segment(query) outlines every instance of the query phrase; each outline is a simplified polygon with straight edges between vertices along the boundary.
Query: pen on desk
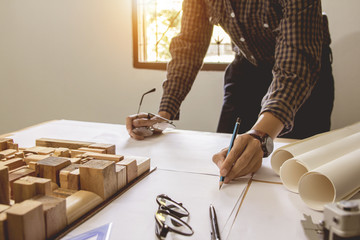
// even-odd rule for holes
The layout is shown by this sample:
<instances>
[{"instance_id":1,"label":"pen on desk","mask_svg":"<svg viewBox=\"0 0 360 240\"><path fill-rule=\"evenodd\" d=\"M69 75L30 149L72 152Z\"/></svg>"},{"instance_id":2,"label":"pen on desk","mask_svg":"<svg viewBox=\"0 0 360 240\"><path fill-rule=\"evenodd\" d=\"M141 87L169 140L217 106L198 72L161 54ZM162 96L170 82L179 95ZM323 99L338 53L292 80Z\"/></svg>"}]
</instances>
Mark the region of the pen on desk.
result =
<instances>
[{"instance_id":1,"label":"pen on desk","mask_svg":"<svg viewBox=\"0 0 360 240\"><path fill-rule=\"evenodd\" d=\"M239 130L240 122L241 124L241 119L238 117L236 121L232 136L228 150L228 151L226 155L227 157L230 152L232 148L237 135ZM219 190L220 190L223 184L225 177L226 176L220 176L219 186Z\"/></svg>"},{"instance_id":2,"label":"pen on desk","mask_svg":"<svg viewBox=\"0 0 360 240\"><path fill-rule=\"evenodd\" d=\"M221 240L218 224L215 209L214 207L211 203L209 209L210 217L210 221L212 230L211 235L212 239L215 240Z\"/></svg>"}]
</instances>

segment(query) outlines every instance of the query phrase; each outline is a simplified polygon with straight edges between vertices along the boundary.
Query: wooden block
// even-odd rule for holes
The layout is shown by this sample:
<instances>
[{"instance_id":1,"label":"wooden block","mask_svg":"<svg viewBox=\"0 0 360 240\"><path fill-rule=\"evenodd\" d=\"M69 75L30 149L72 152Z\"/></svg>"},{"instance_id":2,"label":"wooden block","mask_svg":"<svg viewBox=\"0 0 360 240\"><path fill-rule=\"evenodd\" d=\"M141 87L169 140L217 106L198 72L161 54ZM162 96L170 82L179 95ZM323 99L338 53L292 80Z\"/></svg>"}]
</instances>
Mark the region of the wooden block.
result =
<instances>
[{"instance_id":1,"label":"wooden block","mask_svg":"<svg viewBox=\"0 0 360 240\"><path fill-rule=\"evenodd\" d=\"M29 162L37 162L46 158L50 157L50 155L42 155L33 154L26 156L24 159L25 163L29 165Z\"/></svg>"},{"instance_id":2,"label":"wooden block","mask_svg":"<svg viewBox=\"0 0 360 240\"><path fill-rule=\"evenodd\" d=\"M71 158L75 158L79 157L81 158L84 153L86 153L85 151L77 150L71 150L70 153Z\"/></svg>"},{"instance_id":3,"label":"wooden block","mask_svg":"<svg viewBox=\"0 0 360 240\"><path fill-rule=\"evenodd\" d=\"M4 240L8 239L7 228L7 222L6 213L2 213L11 207L8 205L4 205L0 204L0 240Z\"/></svg>"},{"instance_id":4,"label":"wooden block","mask_svg":"<svg viewBox=\"0 0 360 240\"><path fill-rule=\"evenodd\" d=\"M0 151L0 159L3 159L8 157L9 156L14 155L17 151L14 149L5 149L7 150Z\"/></svg>"},{"instance_id":5,"label":"wooden block","mask_svg":"<svg viewBox=\"0 0 360 240\"><path fill-rule=\"evenodd\" d=\"M5 166L9 167L9 170L12 170L20 167L26 165L26 164L23 160L22 158L12 158L14 159L6 160L1 162L2 165Z\"/></svg>"},{"instance_id":6,"label":"wooden block","mask_svg":"<svg viewBox=\"0 0 360 240\"><path fill-rule=\"evenodd\" d=\"M69 158L72 164L80 164L81 158Z\"/></svg>"},{"instance_id":7,"label":"wooden block","mask_svg":"<svg viewBox=\"0 0 360 240\"><path fill-rule=\"evenodd\" d=\"M59 187L56 183L52 182L51 183L51 191L53 191L59 188Z\"/></svg>"},{"instance_id":8,"label":"wooden block","mask_svg":"<svg viewBox=\"0 0 360 240\"><path fill-rule=\"evenodd\" d=\"M84 156L91 157L98 160L106 160L118 162L124 159L124 156L120 155L107 154L103 154L90 152L86 152L84 155Z\"/></svg>"},{"instance_id":9,"label":"wooden block","mask_svg":"<svg viewBox=\"0 0 360 240\"><path fill-rule=\"evenodd\" d=\"M112 144L105 144L99 143L95 143L88 146L90 148L104 149L107 151L104 153L109 154L115 154L116 152L116 146Z\"/></svg>"},{"instance_id":10,"label":"wooden block","mask_svg":"<svg viewBox=\"0 0 360 240\"><path fill-rule=\"evenodd\" d=\"M26 165L25 165L23 166L22 166L18 168L10 170L9 169L9 174L13 174L11 173L16 172L22 169L26 169L30 168ZM1 162L0 164L1 166Z\"/></svg>"},{"instance_id":11,"label":"wooden block","mask_svg":"<svg viewBox=\"0 0 360 240\"><path fill-rule=\"evenodd\" d=\"M98 205L103 201L101 197L96 194L92 192L81 190L66 198L66 210L67 220L68 224L70 224L85 214L90 211Z\"/></svg>"},{"instance_id":12,"label":"wooden block","mask_svg":"<svg viewBox=\"0 0 360 240\"><path fill-rule=\"evenodd\" d=\"M30 153L42 155L48 155L54 152L55 150L54 148L48 147L34 146L36 147L33 147L27 148L22 151L25 153Z\"/></svg>"},{"instance_id":13,"label":"wooden block","mask_svg":"<svg viewBox=\"0 0 360 240\"><path fill-rule=\"evenodd\" d=\"M28 176L35 176L35 172L34 170L27 167L24 167L13 171L9 173L9 177L10 187L12 190L13 186L13 182L23 177Z\"/></svg>"},{"instance_id":14,"label":"wooden block","mask_svg":"<svg viewBox=\"0 0 360 240\"><path fill-rule=\"evenodd\" d=\"M50 180L59 185L60 185L59 176L59 174L60 170L70 165L71 161L69 159L58 157L49 157L42 160L38 161L38 164L40 168L40 171L39 176L45 178L52 179Z\"/></svg>"},{"instance_id":15,"label":"wooden block","mask_svg":"<svg viewBox=\"0 0 360 240\"><path fill-rule=\"evenodd\" d=\"M75 190L61 188L57 188L56 190L55 188L51 194L51 196L57 197L60 198L66 198L72 195L77 192L79 191Z\"/></svg>"},{"instance_id":16,"label":"wooden block","mask_svg":"<svg viewBox=\"0 0 360 240\"><path fill-rule=\"evenodd\" d=\"M80 171L81 170L77 169L69 173L69 177L68 188L74 190L80 190Z\"/></svg>"},{"instance_id":17,"label":"wooden block","mask_svg":"<svg viewBox=\"0 0 360 240\"><path fill-rule=\"evenodd\" d=\"M52 190L51 183L50 179L43 178L30 176L27 176L22 178L19 180L25 181L32 182L35 184L36 188L36 193L42 195L48 195L50 194Z\"/></svg>"},{"instance_id":18,"label":"wooden block","mask_svg":"<svg viewBox=\"0 0 360 240\"><path fill-rule=\"evenodd\" d=\"M15 157L18 158L25 158L25 155L23 151L19 151L15 153Z\"/></svg>"},{"instance_id":19,"label":"wooden block","mask_svg":"<svg viewBox=\"0 0 360 240\"><path fill-rule=\"evenodd\" d=\"M19 203L25 200L30 199L35 196L37 195L36 192L36 187L34 183L23 181L19 179L20 180L16 180L13 184L12 190L13 192L13 198L15 202L15 203Z\"/></svg>"},{"instance_id":20,"label":"wooden block","mask_svg":"<svg viewBox=\"0 0 360 240\"><path fill-rule=\"evenodd\" d=\"M123 166L117 164L115 165L116 169L117 183L117 190L119 190L126 186L127 182L126 175L126 168L127 167Z\"/></svg>"},{"instance_id":21,"label":"wooden block","mask_svg":"<svg viewBox=\"0 0 360 240\"><path fill-rule=\"evenodd\" d=\"M61 170L60 171L59 175L60 187L63 188L68 189L69 177L69 173L74 170L78 169L79 165L80 164L72 164L66 167Z\"/></svg>"},{"instance_id":22,"label":"wooden block","mask_svg":"<svg viewBox=\"0 0 360 240\"><path fill-rule=\"evenodd\" d=\"M36 146L40 146L58 148L60 147L72 149L77 149L81 147L86 147L94 143L92 142L77 141L67 140L55 139L45 138L41 138L36 140Z\"/></svg>"},{"instance_id":23,"label":"wooden block","mask_svg":"<svg viewBox=\"0 0 360 240\"><path fill-rule=\"evenodd\" d=\"M90 148L84 147L82 147L78 149L79 151L90 152L101 153L105 153L106 155L106 149Z\"/></svg>"},{"instance_id":24,"label":"wooden block","mask_svg":"<svg viewBox=\"0 0 360 240\"><path fill-rule=\"evenodd\" d=\"M8 140L7 144L7 148L9 149L13 149L17 151L19 150L19 147L17 143L9 142Z\"/></svg>"},{"instance_id":25,"label":"wooden block","mask_svg":"<svg viewBox=\"0 0 360 240\"><path fill-rule=\"evenodd\" d=\"M53 238L56 234L66 227L67 223L66 208L66 203L65 199L53 197L51 196L43 196L39 195L35 197L32 200L42 203L44 213L45 221L46 238L49 239Z\"/></svg>"},{"instance_id":26,"label":"wooden block","mask_svg":"<svg viewBox=\"0 0 360 240\"><path fill-rule=\"evenodd\" d=\"M133 157L126 156L123 160L115 164L117 164L122 166L126 166L127 183L129 183L135 179L138 175L137 163L135 158Z\"/></svg>"},{"instance_id":27,"label":"wooden block","mask_svg":"<svg viewBox=\"0 0 360 240\"><path fill-rule=\"evenodd\" d=\"M80 181L81 189L84 190L90 191L95 193L105 200L114 194L117 190L117 182L115 170L115 164L113 161L101 160L92 160L80 166Z\"/></svg>"},{"instance_id":28,"label":"wooden block","mask_svg":"<svg viewBox=\"0 0 360 240\"><path fill-rule=\"evenodd\" d=\"M94 159L84 158L82 158L80 162L80 164L84 164L91 160L95 160Z\"/></svg>"},{"instance_id":29,"label":"wooden block","mask_svg":"<svg viewBox=\"0 0 360 240\"><path fill-rule=\"evenodd\" d=\"M2 151L1 150L0 154L2 154L6 156L8 156L16 153L17 151L14 149L7 149Z\"/></svg>"},{"instance_id":30,"label":"wooden block","mask_svg":"<svg viewBox=\"0 0 360 240\"><path fill-rule=\"evenodd\" d=\"M38 176L40 172L40 167L37 162L34 162L32 161L28 163L28 166L29 168L34 170L35 172L35 176Z\"/></svg>"},{"instance_id":31,"label":"wooden block","mask_svg":"<svg viewBox=\"0 0 360 240\"><path fill-rule=\"evenodd\" d=\"M15 202L16 203L18 203L31 198L37 195L49 195L51 192L51 180L49 179L34 177L30 176L26 176L18 180L13 183L13 194Z\"/></svg>"},{"instance_id":32,"label":"wooden block","mask_svg":"<svg viewBox=\"0 0 360 240\"><path fill-rule=\"evenodd\" d=\"M7 148L7 139L1 138L0 139L0 151L6 150Z\"/></svg>"},{"instance_id":33,"label":"wooden block","mask_svg":"<svg viewBox=\"0 0 360 240\"><path fill-rule=\"evenodd\" d=\"M1 213L8 209L9 207L10 209L10 206L5 204L0 204L0 213Z\"/></svg>"},{"instance_id":34,"label":"wooden block","mask_svg":"<svg viewBox=\"0 0 360 240\"><path fill-rule=\"evenodd\" d=\"M139 176L146 172L150 170L150 159L151 158L147 157L134 156L134 157L136 160L138 168L138 176Z\"/></svg>"},{"instance_id":35,"label":"wooden block","mask_svg":"<svg viewBox=\"0 0 360 240\"><path fill-rule=\"evenodd\" d=\"M21 157L16 157L16 153L12 155L9 155L6 159L8 160L16 158L19 158L24 159Z\"/></svg>"},{"instance_id":36,"label":"wooden block","mask_svg":"<svg viewBox=\"0 0 360 240\"><path fill-rule=\"evenodd\" d=\"M71 157L70 152L71 151L67 148L56 148L53 154L53 156L60 157Z\"/></svg>"},{"instance_id":37,"label":"wooden block","mask_svg":"<svg viewBox=\"0 0 360 240\"><path fill-rule=\"evenodd\" d=\"M77 190L81 189L80 188L80 177L79 168L80 164L72 164L67 167L61 170L59 176L60 180L60 184L61 188Z\"/></svg>"},{"instance_id":38,"label":"wooden block","mask_svg":"<svg viewBox=\"0 0 360 240\"><path fill-rule=\"evenodd\" d=\"M0 240L5 240L9 239L8 237L8 233L7 228L8 230L7 223L7 217L6 213L0 213Z\"/></svg>"},{"instance_id":39,"label":"wooden block","mask_svg":"<svg viewBox=\"0 0 360 240\"><path fill-rule=\"evenodd\" d=\"M9 143L14 143L13 140L14 139L6 138L0 138L0 151L6 150L8 147L7 148L8 144Z\"/></svg>"},{"instance_id":40,"label":"wooden block","mask_svg":"<svg viewBox=\"0 0 360 240\"><path fill-rule=\"evenodd\" d=\"M42 203L35 201L31 200L27 200L20 203L14 205L6 211L7 217L8 229L8 233L9 239L17 239L22 240L33 239L37 239L41 240L46 238L45 233L45 227L44 214L43 210Z\"/></svg>"},{"instance_id":41,"label":"wooden block","mask_svg":"<svg viewBox=\"0 0 360 240\"><path fill-rule=\"evenodd\" d=\"M15 158L15 154L11 155L10 155L6 157L6 160L9 160Z\"/></svg>"},{"instance_id":42,"label":"wooden block","mask_svg":"<svg viewBox=\"0 0 360 240\"><path fill-rule=\"evenodd\" d=\"M10 203L10 188L9 175L9 171L8 167L0 165L0 204L4 204L9 205Z\"/></svg>"},{"instance_id":43,"label":"wooden block","mask_svg":"<svg viewBox=\"0 0 360 240\"><path fill-rule=\"evenodd\" d=\"M44 147L38 147L34 146L36 147L32 147L24 148L23 151L26 155L27 154L31 153L34 154L38 154L38 151L42 148Z\"/></svg>"}]
</instances>

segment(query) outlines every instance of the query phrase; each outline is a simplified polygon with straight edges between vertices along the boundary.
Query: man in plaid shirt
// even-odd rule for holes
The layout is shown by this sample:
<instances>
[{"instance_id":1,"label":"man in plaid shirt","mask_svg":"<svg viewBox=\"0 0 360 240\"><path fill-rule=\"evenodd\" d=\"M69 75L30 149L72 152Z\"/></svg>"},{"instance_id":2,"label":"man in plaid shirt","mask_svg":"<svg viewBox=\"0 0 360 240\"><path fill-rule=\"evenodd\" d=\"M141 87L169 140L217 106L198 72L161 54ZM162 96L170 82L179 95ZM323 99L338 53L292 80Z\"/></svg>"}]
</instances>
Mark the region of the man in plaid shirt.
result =
<instances>
[{"instance_id":1,"label":"man in plaid shirt","mask_svg":"<svg viewBox=\"0 0 360 240\"><path fill-rule=\"evenodd\" d=\"M334 97L334 82L332 74L330 40L327 18L322 13L320 0L184 0L180 34L172 39L170 46L172 58L168 65L167 79L163 84L163 94L160 105L159 115L168 119L174 119L178 116L180 105L188 93L201 67L211 39L213 25L220 25L229 35L234 43L235 59L226 69L224 81L224 100L217 131L231 133L237 116L242 119L240 130L242 134L238 136L228 157L226 157L227 148L214 155L213 161L219 166L221 176L226 176L225 183L229 182L232 178L254 172L260 168L263 156L269 155L263 141L266 137L272 139L278 136L294 138L305 138L330 129L330 119ZM127 118L127 127L130 135L136 139L144 139L131 130L135 127L152 125L157 119L142 119L134 115Z\"/></svg>"}]
</instances>

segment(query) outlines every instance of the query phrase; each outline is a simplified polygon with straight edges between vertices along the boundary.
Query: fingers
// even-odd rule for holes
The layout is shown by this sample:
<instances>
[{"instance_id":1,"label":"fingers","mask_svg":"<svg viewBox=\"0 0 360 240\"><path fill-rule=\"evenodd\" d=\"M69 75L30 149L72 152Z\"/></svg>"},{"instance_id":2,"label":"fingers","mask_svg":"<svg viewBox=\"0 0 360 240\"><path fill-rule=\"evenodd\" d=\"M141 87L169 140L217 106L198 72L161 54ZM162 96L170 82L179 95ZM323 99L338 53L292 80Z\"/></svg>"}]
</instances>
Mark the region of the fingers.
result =
<instances>
[{"instance_id":1,"label":"fingers","mask_svg":"<svg viewBox=\"0 0 360 240\"><path fill-rule=\"evenodd\" d=\"M131 137L137 140L143 140L146 138L144 136L138 135L132 132L129 133Z\"/></svg>"},{"instance_id":2,"label":"fingers","mask_svg":"<svg viewBox=\"0 0 360 240\"><path fill-rule=\"evenodd\" d=\"M129 136L131 132L134 127L133 124L134 119L140 118L144 118L147 117L147 114L143 113L139 113L141 114L136 114L128 116L126 119L126 128L129 134Z\"/></svg>"},{"instance_id":3,"label":"fingers","mask_svg":"<svg viewBox=\"0 0 360 240\"><path fill-rule=\"evenodd\" d=\"M149 119L146 117L147 118L142 117L144 118L137 118L133 119L132 123L133 127L149 127L160 121L154 118Z\"/></svg>"},{"instance_id":4,"label":"fingers","mask_svg":"<svg viewBox=\"0 0 360 240\"><path fill-rule=\"evenodd\" d=\"M227 176L230 171L240 155L242 154L246 146L246 141L245 143L241 134L240 136L236 138L234 143L233 147L228 155L225 160L222 166L221 165L220 174L222 176Z\"/></svg>"},{"instance_id":5,"label":"fingers","mask_svg":"<svg viewBox=\"0 0 360 240\"><path fill-rule=\"evenodd\" d=\"M256 139L247 134L243 134L238 137L235 141L234 145L232 149L224 161L220 168L220 176L226 176L223 183L228 183L233 179L237 177L243 176L256 171L261 167L263 153L261 147L260 142Z\"/></svg>"},{"instance_id":6,"label":"fingers","mask_svg":"<svg viewBox=\"0 0 360 240\"><path fill-rule=\"evenodd\" d=\"M154 133L161 133L162 131L151 127L154 126L153 125L159 122L164 121L154 116L156 115L145 113L139 113L141 114L136 114L128 116L126 119L126 128L128 132L131 137L137 140L143 140L145 137L150 136ZM149 134L149 131L151 131L151 134ZM149 127L150 127L152 128L150 130Z\"/></svg>"},{"instance_id":7,"label":"fingers","mask_svg":"<svg viewBox=\"0 0 360 240\"><path fill-rule=\"evenodd\" d=\"M226 183L230 182L234 178L246 175L250 173L256 172L261 166L262 164L262 151L257 151L249 154L247 149L246 148L243 155L238 159L229 173L224 180L225 184Z\"/></svg>"},{"instance_id":8,"label":"fingers","mask_svg":"<svg viewBox=\"0 0 360 240\"><path fill-rule=\"evenodd\" d=\"M213 155L212 161L217 165L219 169L220 169L225 159L227 151L228 151L228 148L225 148L223 149L219 152Z\"/></svg>"}]
</instances>

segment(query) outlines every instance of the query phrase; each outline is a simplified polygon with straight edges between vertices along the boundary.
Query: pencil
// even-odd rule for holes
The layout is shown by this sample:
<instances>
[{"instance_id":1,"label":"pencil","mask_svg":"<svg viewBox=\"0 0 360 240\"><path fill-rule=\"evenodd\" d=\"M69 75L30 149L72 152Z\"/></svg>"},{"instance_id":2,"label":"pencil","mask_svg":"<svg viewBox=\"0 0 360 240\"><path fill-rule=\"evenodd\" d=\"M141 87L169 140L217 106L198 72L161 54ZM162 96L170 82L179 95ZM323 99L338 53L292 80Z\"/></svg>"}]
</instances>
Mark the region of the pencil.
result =
<instances>
[{"instance_id":1,"label":"pencil","mask_svg":"<svg viewBox=\"0 0 360 240\"><path fill-rule=\"evenodd\" d=\"M241 124L241 119L238 117L236 121L232 136L226 157L227 157L230 152L232 148L237 135L239 130L240 122ZM226 176L220 176L219 186L219 190L220 190L223 184L225 177Z\"/></svg>"}]
</instances>

